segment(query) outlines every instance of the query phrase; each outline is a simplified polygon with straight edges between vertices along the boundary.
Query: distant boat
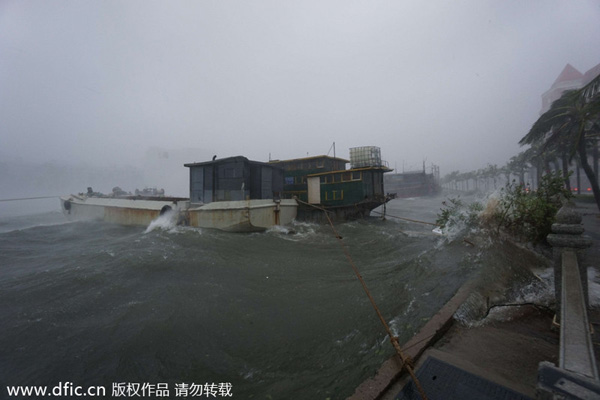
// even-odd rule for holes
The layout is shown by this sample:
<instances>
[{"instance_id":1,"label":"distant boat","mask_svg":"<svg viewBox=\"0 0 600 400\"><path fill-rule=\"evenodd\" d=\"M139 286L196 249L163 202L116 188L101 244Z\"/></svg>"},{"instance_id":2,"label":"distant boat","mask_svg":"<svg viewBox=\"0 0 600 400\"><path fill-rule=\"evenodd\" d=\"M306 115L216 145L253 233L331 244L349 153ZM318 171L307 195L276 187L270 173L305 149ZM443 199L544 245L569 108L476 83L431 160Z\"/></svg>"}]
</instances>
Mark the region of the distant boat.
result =
<instances>
[{"instance_id":1,"label":"distant boat","mask_svg":"<svg viewBox=\"0 0 600 400\"><path fill-rule=\"evenodd\" d=\"M436 166L433 173L426 173L424 168L422 171L413 171L401 173L387 174L384 178L385 187L387 192L395 194L397 198L405 198L429 196L438 194L440 190L439 177L439 171Z\"/></svg>"},{"instance_id":2,"label":"distant boat","mask_svg":"<svg viewBox=\"0 0 600 400\"><path fill-rule=\"evenodd\" d=\"M298 203L293 199L280 199L283 182L283 170L271 164L251 161L244 157L238 156L201 163L185 164L190 170L190 198L181 198L160 196L134 196L126 194L120 190L110 195L95 193L90 187L86 194L64 196L60 198L63 213L70 219L97 219L125 225L149 225L153 220L166 213L171 213L177 224L236 232L262 231L277 225L287 225L296 218Z\"/></svg>"}]
</instances>

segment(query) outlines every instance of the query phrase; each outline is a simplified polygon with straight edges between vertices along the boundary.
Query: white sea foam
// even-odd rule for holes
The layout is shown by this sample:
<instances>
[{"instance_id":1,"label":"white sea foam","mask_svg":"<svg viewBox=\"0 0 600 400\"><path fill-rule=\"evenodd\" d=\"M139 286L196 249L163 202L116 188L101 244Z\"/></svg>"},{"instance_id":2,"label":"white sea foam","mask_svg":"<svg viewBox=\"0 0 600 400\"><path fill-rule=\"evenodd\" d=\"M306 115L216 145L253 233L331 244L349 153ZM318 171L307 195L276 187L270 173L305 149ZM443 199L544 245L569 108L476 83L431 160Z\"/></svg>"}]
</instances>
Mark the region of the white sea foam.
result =
<instances>
[{"instance_id":1,"label":"white sea foam","mask_svg":"<svg viewBox=\"0 0 600 400\"><path fill-rule=\"evenodd\" d=\"M151 232L156 229L159 229L167 231L176 231L177 226L176 221L177 223L177 213L172 211L167 211L151 222L145 231L144 234Z\"/></svg>"},{"instance_id":2,"label":"white sea foam","mask_svg":"<svg viewBox=\"0 0 600 400\"><path fill-rule=\"evenodd\" d=\"M269 233L280 235L281 238L287 240L296 242L303 240L314 235L319 225L315 223L307 222L303 222L293 221L291 225L287 226L279 226L277 225L270 228L266 231Z\"/></svg>"},{"instance_id":3,"label":"white sea foam","mask_svg":"<svg viewBox=\"0 0 600 400\"><path fill-rule=\"evenodd\" d=\"M292 230L287 227L279 225L275 225L268 229L267 228L267 232L281 234L289 234L294 233L293 230Z\"/></svg>"}]
</instances>

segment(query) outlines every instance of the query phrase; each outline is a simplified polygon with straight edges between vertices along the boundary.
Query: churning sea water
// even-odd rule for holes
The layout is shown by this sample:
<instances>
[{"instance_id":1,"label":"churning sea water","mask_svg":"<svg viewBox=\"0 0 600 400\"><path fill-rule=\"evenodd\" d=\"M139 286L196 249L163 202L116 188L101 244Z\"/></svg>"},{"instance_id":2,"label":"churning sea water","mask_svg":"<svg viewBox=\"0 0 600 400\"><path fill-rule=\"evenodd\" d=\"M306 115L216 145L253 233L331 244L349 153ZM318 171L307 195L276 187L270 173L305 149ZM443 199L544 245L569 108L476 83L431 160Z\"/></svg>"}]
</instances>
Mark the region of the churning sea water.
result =
<instances>
[{"instance_id":1,"label":"churning sea water","mask_svg":"<svg viewBox=\"0 0 600 400\"><path fill-rule=\"evenodd\" d=\"M300 223L262 233L236 234L206 229L178 228L162 220L149 227L127 227L91 221L67 223L58 211L38 215L0 218L0 375L2 384L0 397L7 397L6 385L53 385L67 381L83 387L95 385L106 387L109 399L114 383L167 383L171 398L177 398L175 388L183 384L230 383L234 399L342 399L352 394L357 385L373 374L383 361L392 355L394 350L328 224ZM391 218L374 218L344 223L336 226L382 312L403 344L444 304L465 281L482 268L480 249L431 233L431 227ZM387 204L387 214L434 222L443 198L431 199L397 199Z\"/></svg>"}]
</instances>

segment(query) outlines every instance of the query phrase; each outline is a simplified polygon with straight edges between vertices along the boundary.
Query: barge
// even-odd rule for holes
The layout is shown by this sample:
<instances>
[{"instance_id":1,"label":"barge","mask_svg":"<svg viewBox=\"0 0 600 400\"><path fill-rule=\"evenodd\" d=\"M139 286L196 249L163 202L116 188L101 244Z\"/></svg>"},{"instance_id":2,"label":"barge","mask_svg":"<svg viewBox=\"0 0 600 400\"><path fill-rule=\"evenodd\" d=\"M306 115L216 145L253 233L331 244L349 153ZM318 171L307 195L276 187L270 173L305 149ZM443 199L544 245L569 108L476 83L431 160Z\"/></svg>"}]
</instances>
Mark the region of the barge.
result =
<instances>
[{"instance_id":1,"label":"barge","mask_svg":"<svg viewBox=\"0 0 600 400\"><path fill-rule=\"evenodd\" d=\"M283 187L283 170L271 164L248 160L246 157L238 156L198 163L185 164L190 170L190 198L184 198L157 196L135 196L118 194L104 195L93 192L90 187L86 194L64 196L60 198L62 212L71 220L94 219L126 225L147 225L160 216L169 213L177 224L203 228L212 228L235 232L263 231L277 225L287 225L296 218L298 203L293 199L282 199L281 194Z\"/></svg>"},{"instance_id":2,"label":"barge","mask_svg":"<svg viewBox=\"0 0 600 400\"><path fill-rule=\"evenodd\" d=\"M391 171L386 162L381 160L380 148L372 146L350 148L350 160L325 155L285 160L272 160L270 164L283 167L284 173L283 197L287 199L297 198L299 202L297 219L319 221L325 218L324 210L335 220L357 219L369 216L372 210L386 203L395 196L384 193L384 174ZM346 163L350 163L350 168L346 169Z\"/></svg>"}]
</instances>

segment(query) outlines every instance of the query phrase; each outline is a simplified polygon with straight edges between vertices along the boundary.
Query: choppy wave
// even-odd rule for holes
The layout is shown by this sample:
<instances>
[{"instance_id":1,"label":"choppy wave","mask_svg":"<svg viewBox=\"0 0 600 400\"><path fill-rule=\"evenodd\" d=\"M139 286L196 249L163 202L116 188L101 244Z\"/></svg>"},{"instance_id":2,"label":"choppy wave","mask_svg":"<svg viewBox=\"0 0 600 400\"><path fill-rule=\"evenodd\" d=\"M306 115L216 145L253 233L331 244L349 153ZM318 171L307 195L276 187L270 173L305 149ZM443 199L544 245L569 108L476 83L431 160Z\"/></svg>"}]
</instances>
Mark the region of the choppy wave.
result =
<instances>
[{"instance_id":1,"label":"choppy wave","mask_svg":"<svg viewBox=\"0 0 600 400\"><path fill-rule=\"evenodd\" d=\"M4 383L12 385L52 384L68 381L84 385L116 382L181 383L232 382L234 396L241 398L345 398L394 351L330 226L299 222L253 234L238 234L176 226L168 214L152 222L146 229L90 221L0 232L0 324L0 347L4 349L0 372ZM383 314L401 341L407 341L453 294L468 279L480 273L503 279L516 274L509 268L515 260L501 256L506 250L496 243L474 247L457 240L449 241L431 233L431 226L389 219L369 218L344 224L336 224L336 228ZM399 200L388 203L387 213L434 222L441 199ZM517 274L520 283L530 279Z\"/></svg>"},{"instance_id":2,"label":"choppy wave","mask_svg":"<svg viewBox=\"0 0 600 400\"><path fill-rule=\"evenodd\" d=\"M58 212L53 212L29 215L24 216L0 217L0 234L13 231L30 229L34 228L68 224L72 222L66 219L62 213L57 211Z\"/></svg>"}]
</instances>

